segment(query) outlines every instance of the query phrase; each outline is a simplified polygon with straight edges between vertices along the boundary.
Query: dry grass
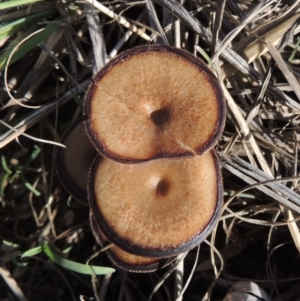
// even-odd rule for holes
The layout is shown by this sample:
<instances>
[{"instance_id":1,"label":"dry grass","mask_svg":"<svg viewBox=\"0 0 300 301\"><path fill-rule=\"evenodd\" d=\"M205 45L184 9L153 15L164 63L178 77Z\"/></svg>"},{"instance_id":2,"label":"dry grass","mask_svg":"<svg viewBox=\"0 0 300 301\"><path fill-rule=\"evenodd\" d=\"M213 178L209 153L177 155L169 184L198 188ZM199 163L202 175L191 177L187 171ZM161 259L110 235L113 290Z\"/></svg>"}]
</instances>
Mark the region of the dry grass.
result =
<instances>
[{"instance_id":1,"label":"dry grass","mask_svg":"<svg viewBox=\"0 0 300 301\"><path fill-rule=\"evenodd\" d=\"M0 11L3 26L37 12L51 11L33 25L28 23L5 37L0 33L1 52L0 129L1 164L0 171L0 236L1 240L0 259L0 300L88 300L93 297L99 300L183 300L197 300L223 300L229 288L239 280L255 281L274 301L300 299L298 284L300 277L299 261L300 239L298 224L300 208L298 160L300 99L299 78L299 31L300 1L209 0L189 1L160 0L150 1L101 1L87 0L78 2L62 1L47 1ZM146 43L169 44L184 48L205 60L203 53L210 58L210 66L221 82L228 105L227 121L224 134L217 147L223 168L225 203L222 218L212 234L201 246L199 256L196 250L190 251L178 265L155 273L140 275L118 271L114 274L100 277L84 276L64 269L54 264L41 253L23 261L19 258L23 253L47 240L58 252L66 250L65 257L78 262L85 262L99 250L89 228L87 208L70 198L59 182L54 167L54 154L64 130L81 114L83 94L93 74L118 53L126 49ZM43 32L43 27L47 27L48 36L35 41L37 46L21 53L19 60L8 66L9 59L14 60L12 54ZM102 253L91 260L93 264L110 266L108 259ZM257 289L253 294L262 294Z\"/></svg>"}]
</instances>

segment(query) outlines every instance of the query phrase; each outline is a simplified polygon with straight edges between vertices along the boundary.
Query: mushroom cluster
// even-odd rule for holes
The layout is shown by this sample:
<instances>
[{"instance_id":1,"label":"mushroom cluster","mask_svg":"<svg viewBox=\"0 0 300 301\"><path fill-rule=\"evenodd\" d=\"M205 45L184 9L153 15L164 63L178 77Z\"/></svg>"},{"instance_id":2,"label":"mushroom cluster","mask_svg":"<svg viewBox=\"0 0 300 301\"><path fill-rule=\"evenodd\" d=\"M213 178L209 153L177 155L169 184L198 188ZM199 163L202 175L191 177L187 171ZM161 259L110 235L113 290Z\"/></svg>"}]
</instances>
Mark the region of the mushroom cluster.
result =
<instances>
[{"instance_id":1,"label":"mushroom cluster","mask_svg":"<svg viewBox=\"0 0 300 301\"><path fill-rule=\"evenodd\" d=\"M73 196L90 207L90 224L97 242L102 246L113 244L106 252L110 259L118 266L126 270L139 272L152 271L167 265L179 254L189 250L203 241L212 230L218 219L222 204L222 180L218 159L213 148L222 133L225 121L225 104L219 84L205 64L186 51L166 46L151 45L137 47L124 52L107 64L95 77L86 94L84 108L84 116L67 131L61 141L68 147L57 152L57 170L63 184Z\"/></svg>"}]
</instances>

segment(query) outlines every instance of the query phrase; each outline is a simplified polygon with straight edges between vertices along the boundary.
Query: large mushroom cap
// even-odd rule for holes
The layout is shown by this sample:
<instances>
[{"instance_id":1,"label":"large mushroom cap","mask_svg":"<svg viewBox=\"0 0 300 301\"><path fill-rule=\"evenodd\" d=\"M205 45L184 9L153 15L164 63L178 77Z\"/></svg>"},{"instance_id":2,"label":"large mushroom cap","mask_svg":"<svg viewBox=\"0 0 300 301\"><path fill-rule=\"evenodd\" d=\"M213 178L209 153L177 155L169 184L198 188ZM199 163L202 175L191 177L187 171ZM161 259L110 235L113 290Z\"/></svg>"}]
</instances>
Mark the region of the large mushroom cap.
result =
<instances>
[{"instance_id":1,"label":"large mushroom cap","mask_svg":"<svg viewBox=\"0 0 300 301\"><path fill-rule=\"evenodd\" d=\"M116 246L112 244L112 245L106 252L111 261L118 267L126 271L142 273L148 272L152 272L167 266L173 262L175 258L166 258L146 257L135 255L127 252ZM103 247L106 245L110 244L110 243L101 230L95 221L92 212L90 212L90 220L91 228L95 238L99 245Z\"/></svg>"},{"instance_id":2,"label":"large mushroom cap","mask_svg":"<svg viewBox=\"0 0 300 301\"><path fill-rule=\"evenodd\" d=\"M155 46L140 46L124 52L105 66L96 76L86 95L85 102L85 111L88 117L86 123L87 131L95 147L105 156L121 162L137 162L166 157L180 157L203 153L214 145L222 132L225 120L225 105L220 86L211 72L204 63L185 51L171 47L154 45Z\"/></svg>"},{"instance_id":3,"label":"large mushroom cap","mask_svg":"<svg viewBox=\"0 0 300 301\"><path fill-rule=\"evenodd\" d=\"M101 161L95 160L92 166L89 178L89 200L92 211L98 225L108 239L122 249L134 254L152 257L165 257L175 255L190 249L203 240L213 228L220 213L222 202L222 184L218 160L214 152L210 151L201 156L176 160L163 159L135 165L126 165L107 159Z\"/></svg>"},{"instance_id":4,"label":"large mushroom cap","mask_svg":"<svg viewBox=\"0 0 300 301\"><path fill-rule=\"evenodd\" d=\"M87 181L89 169L93 160L96 155L96 151L86 134L84 124L84 118L80 118L73 124L71 126L64 134L61 141L67 148L58 148L56 155L56 168L60 179L64 186L70 194L82 203L87 204Z\"/></svg>"}]
</instances>

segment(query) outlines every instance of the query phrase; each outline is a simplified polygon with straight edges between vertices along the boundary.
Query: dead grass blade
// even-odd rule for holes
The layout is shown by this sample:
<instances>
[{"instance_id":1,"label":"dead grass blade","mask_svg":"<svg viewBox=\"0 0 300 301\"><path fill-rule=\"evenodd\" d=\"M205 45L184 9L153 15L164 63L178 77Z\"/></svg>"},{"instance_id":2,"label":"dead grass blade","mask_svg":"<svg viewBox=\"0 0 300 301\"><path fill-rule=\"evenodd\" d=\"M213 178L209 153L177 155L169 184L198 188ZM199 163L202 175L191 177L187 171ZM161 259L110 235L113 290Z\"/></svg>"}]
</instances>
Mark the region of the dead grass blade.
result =
<instances>
[{"instance_id":1,"label":"dead grass blade","mask_svg":"<svg viewBox=\"0 0 300 301\"><path fill-rule=\"evenodd\" d=\"M106 50L105 43L104 41L102 28L100 22L99 17L96 13L91 4L86 4L84 5L87 21L89 28L90 35L92 42L94 58L94 74L101 69L104 65L106 61Z\"/></svg>"},{"instance_id":2,"label":"dead grass blade","mask_svg":"<svg viewBox=\"0 0 300 301\"><path fill-rule=\"evenodd\" d=\"M26 301L28 300L25 296L21 289L15 280L12 276L10 272L2 267L0 267L0 274L5 282L9 287L18 301Z\"/></svg>"},{"instance_id":3,"label":"dead grass blade","mask_svg":"<svg viewBox=\"0 0 300 301\"><path fill-rule=\"evenodd\" d=\"M254 33L257 39L245 48L237 50L240 55L249 63L253 62L256 58L265 54L268 50L267 44L278 45L281 39L284 34L300 17L300 13L296 13L298 14L293 15L283 22L279 23L276 27L270 30L260 38L254 31ZM221 67L224 75L224 77L228 77L235 73L236 69L228 63L226 63ZM240 48L237 45L236 48Z\"/></svg>"},{"instance_id":4,"label":"dead grass blade","mask_svg":"<svg viewBox=\"0 0 300 301\"><path fill-rule=\"evenodd\" d=\"M91 80L86 80L86 81L73 88L62 95L58 100L54 102L44 106L33 113L29 116L24 119L15 126L14 125L14 130L10 130L0 135L0 148L2 148L10 142L18 137L22 133L23 133L43 118L52 112L58 107L67 103L73 97L73 93L80 93L84 91L87 87L90 81Z\"/></svg>"},{"instance_id":5,"label":"dead grass blade","mask_svg":"<svg viewBox=\"0 0 300 301\"><path fill-rule=\"evenodd\" d=\"M211 299L212 292L216 282L220 275L224 267L224 262L222 256L215 246L207 240L204 242L210 246L211 255L211 259L214 270L215 277L207 290L203 298L202 297L202 301L210 301ZM220 261L220 269L218 270L216 265L215 254L217 255L218 261L219 263Z\"/></svg>"},{"instance_id":6,"label":"dead grass blade","mask_svg":"<svg viewBox=\"0 0 300 301\"><path fill-rule=\"evenodd\" d=\"M222 166L229 171L244 181L249 184L259 184L259 182L269 181L274 180L268 175L262 172L262 171L243 160L237 157L229 158L227 155L219 153L219 154L222 159ZM293 210L298 213L300 213L300 196L296 193L284 185L276 183L269 182L262 186L257 186L256 188L262 191L281 204Z\"/></svg>"},{"instance_id":7,"label":"dead grass blade","mask_svg":"<svg viewBox=\"0 0 300 301\"><path fill-rule=\"evenodd\" d=\"M149 9L151 18L152 18L158 30L165 45L169 45L169 43L165 33L158 19L155 9L151 0L146 0L147 5Z\"/></svg>"},{"instance_id":8,"label":"dead grass blade","mask_svg":"<svg viewBox=\"0 0 300 301\"><path fill-rule=\"evenodd\" d=\"M189 252L185 252L185 253L180 254L177 258L176 262L172 265L162 277L158 283L156 284L151 293L149 297L148 301L151 301L154 295L163 284L166 279L172 274L175 269L176 271L177 265L178 265L180 261L184 260L184 259L188 253Z\"/></svg>"},{"instance_id":9,"label":"dead grass blade","mask_svg":"<svg viewBox=\"0 0 300 301\"><path fill-rule=\"evenodd\" d=\"M183 289L183 285L184 267L184 260L183 260L178 263L178 264L175 271L175 292L174 296L176 299L176 301L182 301Z\"/></svg>"},{"instance_id":10,"label":"dead grass blade","mask_svg":"<svg viewBox=\"0 0 300 301\"><path fill-rule=\"evenodd\" d=\"M119 23L121 25L127 28L138 35L142 38L147 41L149 41L152 39L143 31L145 30L141 29L127 21L125 18L115 13L99 2L95 0L84 0L88 3L94 6L95 8L100 10L100 11Z\"/></svg>"},{"instance_id":11,"label":"dead grass blade","mask_svg":"<svg viewBox=\"0 0 300 301\"><path fill-rule=\"evenodd\" d=\"M244 18L236 28L227 35L221 43L219 48L212 58L212 63L217 58L239 33L243 30L246 25L253 21L254 18L256 17L270 5L270 3L268 0L264 0L264 1L259 2Z\"/></svg>"},{"instance_id":12,"label":"dead grass blade","mask_svg":"<svg viewBox=\"0 0 300 301\"><path fill-rule=\"evenodd\" d=\"M289 199L295 204L299 206L300 208L300 195L286 186L277 182L283 181L280 179L274 179L256 167L237 157L235 157L231 159L238 164L239 164L239 170L252 177L260 181L261 182L269 181L266 185L273 189L275 191ZM291 179L294 177L290 178Z\"/></svg>"},{"instance_id":13,"label":"dead grass blade","mask_svg":"<svg viewBox=\"0 0 300 301\"><path fill-rule=\"evenodd\" d=\"M125 32L122 38L119 39L119 40L109 54L108 53L107 59L109 60L116 56L120 49L129 39L132 36L133 32L129 30ZM141 21L144 16L146 12L146 9L137 17L136 22L138 23Z\"/></svg>"},{"instance_id":14,"label":"dead grass blade","mask_svg":"<svg viewBox=\"0 0 300 301\"><path fill-rule=\"evenodd\" d=\"M154 0L158 3L164 7L180 20L188 26L194 31L198 34L206 41L211 41L211 37L208 33L206 29L201 25L199 21L192 16L180 3L174 0Z\"/></svg>"},{"instance_id":15,"label":"dead grass blade","mask_svg":"<svg viewBox=\"0 0 300 301\"><path fill-rule=\"evenodd\" d=\"M263 170L267 175L272 177L272 173L270 168L265 159L258 145L247 124L238 107L231 96L227 89L223 83L223 89L225 97L227 100L228 107L238 124L241 131L250 144ZM282 207L281 208L282 212L284 213L287 220L289 222L288 225L296 246L299 251L300 249L300 236L299 229L291 212Z\"/></svg>"},{"instance_id":16,"label":"dead grass blade","mask_svg":"<svg viewBox=\"0 0 300 301\"><path fill-rule=\"evenodd\" d=\"M44 143L50 144L62 147L64 147L66 146L62 144L51 140L47 140L38 138L25 133L11 126L5 122L1 120L0 119L0 123L11 130L12 131L17 135L22 135L28 138L33 140L34 141Z\"/></svg>"},{"instance_id":17,"label":"dead grass blade","mask_svg":"<svg viewBox=\"0 0 300 301\"><path fill-rule=\"evenodd\" d=\"M200 23L197 19L193 18L185 8L179 3L173 0L154 0L163 6L167 9L173 14L180 20L188 26L195 32L200 35L201 38L209 44L213 41L211 36ZM228 61L223 68L224 78L230 76L232 73L232 71L226 71L227 66L231 69L238 70L247 75L254 80L258 81L260 84L263 80L262 74L260 74L250 66L246 59L245 59L235 51L227 46L223 51L221 55ZM271 42L275 44L278 39L277 32L280 31L280 38L295 21L299 17L297 12L297 14L291 16L283 25L279 24L274 31L267 33L265 37L264 37L266 41ZM268 91L273 95L279 99L286 101L290 106L300 111L300 105L291 98L271 84L268 87ZM256 41L254 45L251 44L251 50L246 50L257 55L261 52L256 50L262 46L258 46L261 42Z\"/></svg>"},{"instance_id":18,"label":"dead grass blade","mask_svg":"<svg viewBox=\"0 0 300 301\"><path fill-rule=\"evenodd\" d=\"M216 8L216 14L213 31L212 40L212 44L211 49L212 47L211 53L212 51L212 56L214 55L218 46L218 41L219 31L221 28L226 1L227 0L221 0L217 7Z\"/></svg>"},{"instance_id":19,"label":"dead grass blade","mask_svg":"<svg viewBox=\"0 0 300 301\"><path fill-rule=\"evenodd\" d=\"M272 175L271 171L255 139L250 130L248 125L245 120L238 107L225 86L223 85L223 89L224 95L227 101L227 104L229 109L236 121L241 132L246 139L250 144L253 150L256 155L259 162L263 170L270 175Z\"/></svg>"},{"instance_id":20,"label":"dead grass blade","mask_svg":"<svg viewBox=\"0 0 300 301\"><path fill-rule=\"evenodd\" d=\"M291 86L294 92L297 96L299 101L300 101L300 86L298 81L293 73L288 67L287 63L283 60L279 52L278 51L272 44L268 43L267 46L268 49L273 58L276 62L279 68L282 72L287 80Z\"/></svg>"},{"instance_id":21,"label":"dead grass blade","mask_svg":"<svg viewBox=\"0 0 300 301\"><path fill-rule=\"evenodd\" d=\"M185 286L182 289L180 293L176 299L175 300L175 301L179 301L183 300L183 295L187 288L193 276L198 262L200 247L200 245L198 245L198 247L196 249L196 254L194 262L194 264L186 282ZM182 270L181 277L182 279L183 277L183 272ZM183 263L184 261L182 260L181 262Z\"/></svg>"}]
</instances>

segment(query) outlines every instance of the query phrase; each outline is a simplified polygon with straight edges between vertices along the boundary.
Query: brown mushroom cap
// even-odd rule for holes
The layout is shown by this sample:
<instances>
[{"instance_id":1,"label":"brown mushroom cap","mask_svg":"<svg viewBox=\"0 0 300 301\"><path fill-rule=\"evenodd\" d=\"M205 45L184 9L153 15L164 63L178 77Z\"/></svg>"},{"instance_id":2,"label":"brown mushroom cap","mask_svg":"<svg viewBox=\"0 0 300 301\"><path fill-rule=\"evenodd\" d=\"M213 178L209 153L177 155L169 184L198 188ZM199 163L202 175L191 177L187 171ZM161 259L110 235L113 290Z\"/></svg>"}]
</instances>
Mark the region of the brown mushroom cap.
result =
<instances>
[{"instance_id":1,"label":"brown mushroom cap","mask_svg":"<svg viewBox=\"0 0 300 301\"><path fill-rule=\"evenodd\" d=\"M219 164L214 151L210 151L201 156L196 156L179 160L160 159L141 164L129 165L122 164L105 158L100 162L96 159L92 165L88 185L89 201L95 219L101 230L109 240L127 252L139 255L153 257L169 257L187 251L202 241L212 230L216 223L219 216L222 204L222 183Z\"/></svg>"},{"instance_id":2,"label":"brown mushroom cap","mask_svg":"<svg viewBox=\"0 0 300 301\"><path fill-rule=\"evenodd\" d=\"M87 205L87 181L89 169L93 160L96 155L96 151L89 139L85 131L84 122L85 118L80 118L73 124L70 127L64 134L61 141L67 148L58 148L56 155L56 167L60 180L68 192L75 198L82 203Z\"/></svg>"},{"instance_id":3,"label":"brown mushroom cap","mask_svg":"<svg viewBox=\"0 0 300 301\"><path fill-rule=\"evenodd\" d=\"M164 157L168 158L190 156L203 153L216 143L222 132L225 120L225 104L220 86L214 76L204 63L186 51L166 46L153 45L137 47L124 52L110 62L97 74L86 95L85 102L85 112L88 117L86 124L88 135L98 151L107 157L125 163L146 161Z\"/></svg>"},{"instance_id":4,"label":"brown mushroom cap","mask_svg":"<svg viewBox=\"0 0 300 301\"><path fill-rule=\"evenodd\" d=\"M167 266L173 262L175 258L167 258L145 257L131 254L121 249L115 245L112 245L106 252L111 261L118 267L126 271L143 273L146 272L152 272ZM92 212L90 212L90 222L92 231L97 242L102 248L110 243L101 230L95 221Z\"/></svg>"}]
</instances>

